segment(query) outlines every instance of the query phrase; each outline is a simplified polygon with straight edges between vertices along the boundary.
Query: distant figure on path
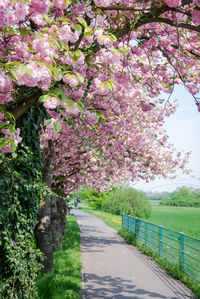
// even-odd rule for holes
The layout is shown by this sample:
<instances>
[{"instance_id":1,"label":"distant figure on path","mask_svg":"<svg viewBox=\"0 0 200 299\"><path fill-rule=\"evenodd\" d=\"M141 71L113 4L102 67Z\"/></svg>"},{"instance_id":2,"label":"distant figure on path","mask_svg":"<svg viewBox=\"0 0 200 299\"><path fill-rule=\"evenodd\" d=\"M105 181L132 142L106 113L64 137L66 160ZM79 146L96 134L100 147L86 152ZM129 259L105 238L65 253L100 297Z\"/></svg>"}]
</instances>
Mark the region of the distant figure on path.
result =
<instances>
[{"instance_id":1,"label":"distant figure on path","mask_svg":"<svg viewBox=\"0 0 200 299\"><path fill-rule=\"evenodd\" d=\"M78 202L79 201L75 200L74 203L75 208L79 207L78 206Z\"/></svg>"}]
</instances>

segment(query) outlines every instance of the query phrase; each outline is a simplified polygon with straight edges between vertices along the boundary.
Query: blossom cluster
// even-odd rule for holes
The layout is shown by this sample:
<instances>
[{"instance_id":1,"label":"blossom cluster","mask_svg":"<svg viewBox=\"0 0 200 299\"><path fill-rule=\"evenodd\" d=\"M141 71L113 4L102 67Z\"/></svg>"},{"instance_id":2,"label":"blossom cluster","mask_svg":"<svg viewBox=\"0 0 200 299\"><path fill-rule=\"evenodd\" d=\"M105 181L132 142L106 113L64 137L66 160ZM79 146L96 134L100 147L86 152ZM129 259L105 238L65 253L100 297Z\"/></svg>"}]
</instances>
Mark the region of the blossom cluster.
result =
<instances>
[{"instance_id":1,"label":"blossom cluster","mask_svg":"<svg viewBox=\"0 0 200 299\"><path fill-rule=\"evenodd\" d=\"M21 129L17 128L15 133L13 135L8 129L4 129L1 131L6 137L7 145L1 149L4 153L11 153L13 152L13 148L12 150L11 145L9 141L9 138L12 138L13 141L16 146L18 146L16 145L22 141L22 138L20 136L20 130Z\"/></svg>"},{"instance_id":2,"label":"blossom cluster","mask_svg":"<svg viewBox=\"0 0 200 299\"><path fill-rule=\"evenodd\" d=\"M13 86L12 81L7 75L5 75L1 70L0 73L0 104L2 104L6 102L8 102L12 100L11 96L10 92L11 94L12 84Z\"/></svg>"},{"instance_id":3,"label":"blossom cluster","mask_svg":"<svg viewBox=\"0 0 200 299\"><path fill-rule=\"evenodd\" d=\"M35 62L31 62L26 65L27 71L24 73L19 73L21 72L17 69L15 72L18 79L18 85L25 85L30 87L34 87L37 86L42 89L44 90L48 90L49 89L52 78L52 76L50 72L46 66L44 65L40 65Z\"/></svg>"}]
</instances>

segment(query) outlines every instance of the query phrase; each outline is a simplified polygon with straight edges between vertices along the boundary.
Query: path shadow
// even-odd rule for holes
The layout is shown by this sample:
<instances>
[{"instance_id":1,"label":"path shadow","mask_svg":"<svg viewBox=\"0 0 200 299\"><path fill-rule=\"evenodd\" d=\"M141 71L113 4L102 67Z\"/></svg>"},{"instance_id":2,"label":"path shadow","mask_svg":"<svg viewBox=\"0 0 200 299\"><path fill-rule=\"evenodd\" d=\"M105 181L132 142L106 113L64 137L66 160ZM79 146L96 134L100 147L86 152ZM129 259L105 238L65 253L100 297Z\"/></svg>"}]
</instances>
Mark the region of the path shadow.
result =
<instances>
[{"instance_id":1,"label":"path shadow","mask_svg":"<svg viewBox=\"0 0 200 299\"><path fill-rule=\"evenodd\" d=\"M192 291L190 295L188 292L190 292L180 281L173 278L164 270L162 269L149 257L140 253L137 247L129 245L122 239L122 242L131 250L133 254L145 264L168 288L176 294L176 298L185 299L196 299L196 298L192 293Z\"/></svg>"},{"instance_id":2,"label":"path shadow","mask_svg":"<svg viewBox=\"0 0 200 299\"><path fill-rule=\"evenodd\" d=\"M114 236L111 236L106 234L97 228L94 229L94 227L92 228L88 226L84 225L83 227L84 233L81 237L81 247L83 252L102 252L108 247L116 245L120 245L122 244L121 240L120 240ZM82 226L80 224L80 230L82 230Z\"/></svg>"},{"instance_id":3,"label":"path shadow","mask_svg":"<svg viewBox=\"0 0 200 299\"><path fill-rule=\"evenodd\" d=\"M164 296L156 292L151 292L146 289L139 288L130 280L125 280L119 277L105 276L99 276L93 273L89 273L84 277L86 286L85 295L86 299L105 299L105 298L109 299L113 298L118 299L142 299L146 298L171 299L176 299L179 297L170 297Z\"/></svg>"}]
</instances>

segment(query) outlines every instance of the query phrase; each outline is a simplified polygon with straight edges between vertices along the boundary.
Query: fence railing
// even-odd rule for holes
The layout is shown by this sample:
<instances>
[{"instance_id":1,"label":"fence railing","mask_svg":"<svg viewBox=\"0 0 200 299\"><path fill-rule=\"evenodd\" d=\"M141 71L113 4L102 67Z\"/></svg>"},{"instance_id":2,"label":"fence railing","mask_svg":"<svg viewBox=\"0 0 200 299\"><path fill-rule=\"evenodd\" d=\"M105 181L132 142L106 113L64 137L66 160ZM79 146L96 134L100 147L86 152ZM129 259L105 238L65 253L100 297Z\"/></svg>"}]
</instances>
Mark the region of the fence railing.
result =
<instances>
[{"instance_id":1,"label":"fence railing","mask_svg":"<svg viewBox=\"0 0 200 299\"><path fill-rule=\"evenodd\" d=\"M143 220L122 214L122 227L126 230L133 232L136 236L145 246L149 248L155 252L161 257L167 260L171 263L177 266L184 272L198 283L200 283L200 240L189 236L181 232L180 233L151 223Z\"/></svg>"}]
</instances>

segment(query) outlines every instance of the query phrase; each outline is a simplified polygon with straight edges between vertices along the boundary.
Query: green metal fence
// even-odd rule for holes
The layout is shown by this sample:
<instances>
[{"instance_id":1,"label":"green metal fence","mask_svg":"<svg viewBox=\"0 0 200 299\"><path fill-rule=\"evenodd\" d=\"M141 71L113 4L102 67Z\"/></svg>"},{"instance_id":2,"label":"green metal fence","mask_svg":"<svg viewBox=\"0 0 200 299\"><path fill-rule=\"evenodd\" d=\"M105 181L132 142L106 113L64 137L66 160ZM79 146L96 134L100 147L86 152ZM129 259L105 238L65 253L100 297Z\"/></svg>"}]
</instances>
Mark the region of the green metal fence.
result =
<instances>
[{"instance_id":1,"label":"green metal fence","mask_svg":"<svg viewBox=\"0 0 200 299\"><path fill-rule=\"evenodd\" d=\"M184 272L197 282L200 283L200 240L181 233L153 224L147 221L140 220L139 218L136 218L122 214L122 227L126 230L133 232L139 240L149 248L155 252L161 257L166 259L171 263L177 266Z\"/></svg>"}]
</instances>

